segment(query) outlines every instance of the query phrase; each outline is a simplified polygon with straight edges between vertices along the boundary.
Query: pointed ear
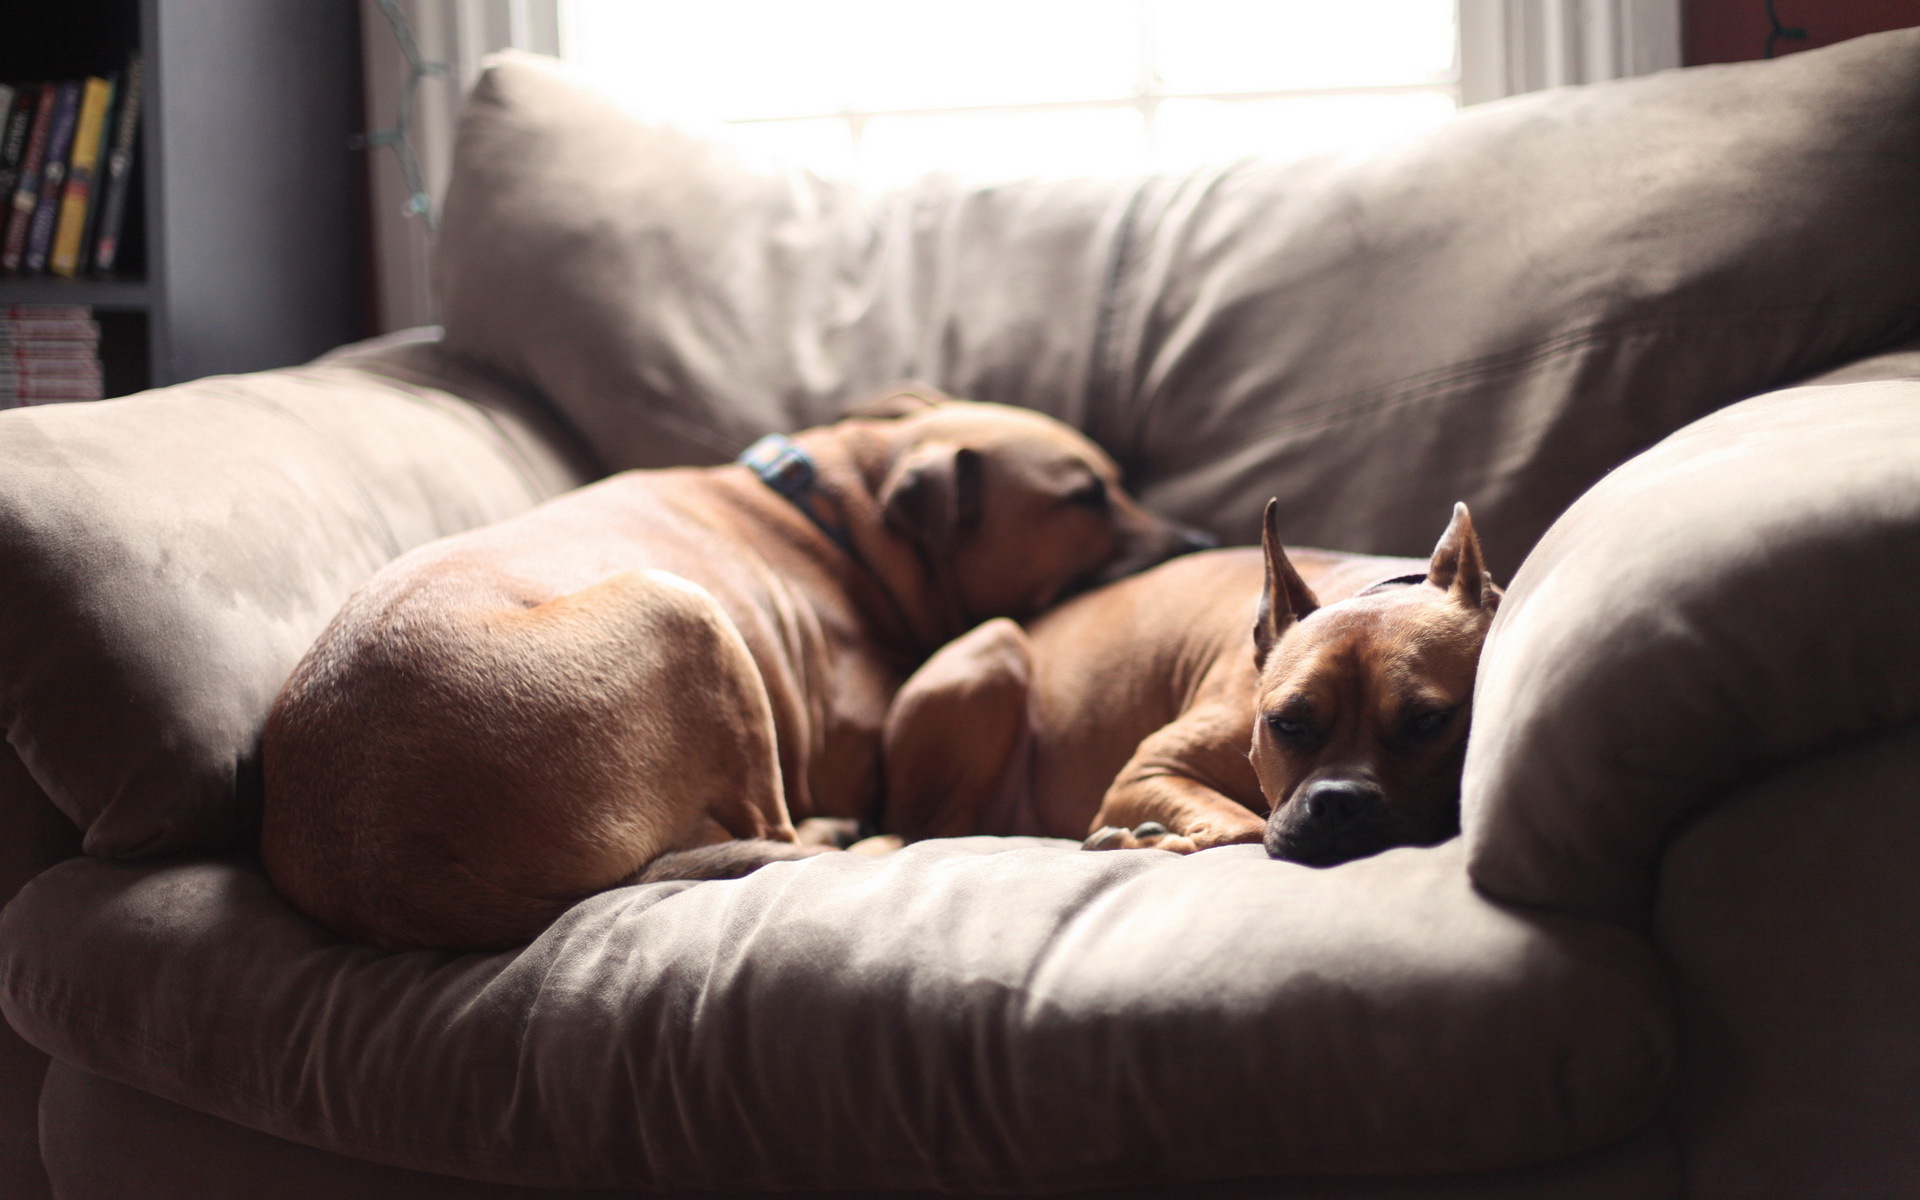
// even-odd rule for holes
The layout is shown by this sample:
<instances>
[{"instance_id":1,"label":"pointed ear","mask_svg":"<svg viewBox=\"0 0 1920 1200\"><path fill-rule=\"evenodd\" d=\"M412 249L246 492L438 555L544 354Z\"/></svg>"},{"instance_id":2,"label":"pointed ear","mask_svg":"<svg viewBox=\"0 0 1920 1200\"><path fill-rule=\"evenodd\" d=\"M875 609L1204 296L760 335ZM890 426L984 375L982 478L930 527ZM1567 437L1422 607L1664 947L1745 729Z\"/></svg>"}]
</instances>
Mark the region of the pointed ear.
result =
<instances>
[{"instance_id":1,"label":"pointed ear","mask_svg":"<svg viewBox=\"0 0 1920 1200\"><path fill-rule=\"evenodd\" d=\"M1465 607L1493 609L1498 605L1499 595L1485 569L1482 551L1465 503L1456 503L1450 522L1435 548L1429 564L1428 582L1449 592L1454 599Z\"/></svg>"},{"instance_id":2,"label":"pointed ear","mask_svg":"<svg viewBox=\"0 0 1920 1200\"><path fill-rule=\"evenodd\" d=\"M1276 499L1270 499L1263 514L1262 546L1265 558L1265 575L1254 622L1255 666L1262 669L1273 648L1288 628L1318 607L1318 602L1286 555L1278 533L1278 507Z\"/></svg>"},{"instance_id":3,"label":"pointed ear","mask_svg":"<svg viewBox=\"0 0 1920 1200\"><path fill-rule=\"evenodd\" d=\"M978 451L949 444L934 443L917 445L894 462L877 494L886 526L895 532L913 539L930 551L944 554L952 551L964 533L978 523L981 508L982 460Z\"/></svg>"},{"instance_id":4,"label":"pointed ear","mask_svg":"<svg viewBox=\"0 0 1920 1200\"><path fill-rule=\"evenodd\" d=\"M891 385L862 400L847 405L843 410L843 417L867 419L895 419L915 415L953 399L938 390L927 385L909 381Z\"/></svg>"}]
</instances>

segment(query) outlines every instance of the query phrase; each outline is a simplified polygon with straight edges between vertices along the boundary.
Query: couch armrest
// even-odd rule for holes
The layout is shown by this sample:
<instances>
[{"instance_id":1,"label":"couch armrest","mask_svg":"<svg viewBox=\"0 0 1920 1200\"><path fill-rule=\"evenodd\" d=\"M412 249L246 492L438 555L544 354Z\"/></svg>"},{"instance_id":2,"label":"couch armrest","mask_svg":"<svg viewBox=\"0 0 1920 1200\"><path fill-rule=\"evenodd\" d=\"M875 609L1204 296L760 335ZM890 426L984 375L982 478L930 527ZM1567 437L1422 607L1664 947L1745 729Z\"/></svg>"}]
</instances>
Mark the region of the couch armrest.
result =
<instances>
[{"instance_id":1,"label":"couch armrest","mask_svg":"<svg viewBox=\"0 0 1920 1200\"><path fill-rule=\"evenodd\" d=\"M285 676L347 594L378 567L414 545L520 512L594 473L537 409L426 342L364 347L298 368L199 381L106 403L45 406L0 413L0 726L39 788L84 832L87 852L127 857L237 844L248 834L257 797L257 740L268 706Z\"/></svg>"},{"instance_id":2,"label":"couch armrest","mask_svg":"<svg viewBox=\"0 0 1920 1200\"><path fill-rule=\"evenodd\" d=\"M1677 823L1754 773L1920 718L1920 452L1920 387L1914 355L1894 354L1849 370L1839 382L1773 392L1725 409L1674 434L1597 484L1554 525L1515 578L1483 655L1463 792L1463 819L1475 882L1504 900L1639 921L1646 917L1662 849Z\"/></svg>"}]
</instances>

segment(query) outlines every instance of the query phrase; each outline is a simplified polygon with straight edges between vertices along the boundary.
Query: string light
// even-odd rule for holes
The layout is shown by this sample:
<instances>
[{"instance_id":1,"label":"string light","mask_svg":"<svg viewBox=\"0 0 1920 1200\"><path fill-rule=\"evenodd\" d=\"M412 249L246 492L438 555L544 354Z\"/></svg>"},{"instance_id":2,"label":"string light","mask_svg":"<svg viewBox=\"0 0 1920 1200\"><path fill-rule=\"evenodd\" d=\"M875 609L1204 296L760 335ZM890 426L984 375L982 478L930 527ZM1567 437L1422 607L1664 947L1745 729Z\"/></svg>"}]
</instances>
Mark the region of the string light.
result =
<instances>
[{"instance_id":1,"label":"string light","mask_svg":"<svg viewBox=\"0 0 1920 1200\"><path fill-rule=\"evenodd\" d=\"M1772 27L1767 34L1763 58L1770 59L1774 58L1776 44L1780 39L1805 40L1809 36L1806 28L1790 27L1783 25L1775 9L1775 0L1765 0L1766 11Z\"/></svg>"},{"instance_id":2,"label":"string light","mask_svg":"<svg viewBox=\"0 0 1920 1200\"><path fill-rule=\"evenodd\" d=\"M413 123L415 92L424 78L443 76L449 72L449 64L424 60L410 26L395 0L376 0L387 19L408 66L407 76L400 95L393 124L389 127L372 131L353 140L354 149L386 147L394 151L410 194L402 210L406 217L419 217L430 233L437 233L437 218L418 157L410 138Z\"/></svg>"}]
</instances>

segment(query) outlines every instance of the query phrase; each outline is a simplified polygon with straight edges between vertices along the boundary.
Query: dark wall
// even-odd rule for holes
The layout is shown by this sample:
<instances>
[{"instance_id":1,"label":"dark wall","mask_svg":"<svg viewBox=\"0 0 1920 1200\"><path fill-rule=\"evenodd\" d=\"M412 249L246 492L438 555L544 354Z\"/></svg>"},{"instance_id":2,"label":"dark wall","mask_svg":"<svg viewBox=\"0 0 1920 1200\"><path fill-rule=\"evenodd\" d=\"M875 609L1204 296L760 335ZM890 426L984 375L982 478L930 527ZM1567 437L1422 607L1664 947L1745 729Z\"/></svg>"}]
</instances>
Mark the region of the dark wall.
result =
<instances>
[{"instance_id":1,"label":"dark wall","mask_svg":"<svg viewBox=\"0 0 1920 1200\"><path fill-rule=\"evenodd\" d=\"M1869 33L1920 24L1920 0L1775 0L1774 7L1780 25L1805 31L1805 38L1778 37L1774 41L1774 56L1831 44ZM1683 55L1686 65L1749 60L1764 57L1772 25L1765 0L1683 0Z\"/></svg>"}]
</instances>

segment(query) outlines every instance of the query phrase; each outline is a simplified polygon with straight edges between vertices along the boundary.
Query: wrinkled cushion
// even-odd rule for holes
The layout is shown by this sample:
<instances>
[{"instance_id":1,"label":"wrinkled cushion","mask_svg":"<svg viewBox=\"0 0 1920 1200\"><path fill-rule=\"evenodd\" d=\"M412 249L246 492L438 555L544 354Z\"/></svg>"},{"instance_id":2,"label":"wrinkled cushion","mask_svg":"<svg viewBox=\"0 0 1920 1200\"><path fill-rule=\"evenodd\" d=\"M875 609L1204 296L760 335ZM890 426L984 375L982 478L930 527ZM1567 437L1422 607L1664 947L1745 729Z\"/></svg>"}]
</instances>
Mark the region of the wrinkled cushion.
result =
<instances>
[{"instance_id":1,"label":"wrinkled cushion","mask_svg":"<svg viewBox=\"0 0 1920 1200\"><path fill-rule=\"evenodd\" d=\"M116 402L27 408L0 413L0 725L38 787L84 831L87 852L132 857L235 844L246 836L257 799L257 740L269 705L291 668L351 590L382 564L413 545L522 511L581 478L511 398L421 344L406 344L277 372L206 379ZM448 391L452 379L486 402L481 407Z\"/></svg>"},{"instance_id":2,"label":"wrinkled cushion","mask_svg":"<svg viewBox=\"0 0 1920 1200\"><path fill-rule=\"evenodd\" d=\"M1269 860L1254 846L1184 857L972 839L921 843L883 861L844 854L770 866L742 880L629 887L583 901L523 951L493 956L382 952L337 941L283 907L254 869L216 859L150 866L75 859L39 877L0 915L0 1007L24 1036L66 1063L258 1130L381 1163L508 1183L699 1190L845 1188L1054 1189L1270 1175L1453 1172L1541 1163L1607 1144L1644 1123L1662 1102L1673 1056L1662 974L1646 943L1606 923L1506 911L1480 898L1465 880L1458 842L1319 870Z\"/></svg>"},{"instance_id":3,"label":"wrinkled cushion","mask_svg":"<svg viewBox=\"0 0 1920 1200\"><path fill-rule=\"evenodd\" d=\"M766 430L820 423L871 385L919 376L958 395L1029 405L1079 424L1117 454L1149 504L1237 541L1255 541L1263 501L1278 494L1289 541L1395 554L1425 553L1457 498L1468 501L1502 579L1564 506L1609 468L1699 415L1882 346L1920 327L1920 29L1904 30L1766 62L1689 70L1502 101L1376 158L1239 163L1176 177L969 187L938 178L889 196L746 162L700 132L628 116L524 56L504 59L482 78L462 118L437 266L449 343L548 394L614 466L720 461Z\"/></svg>"},{"instance_id":4,"label":"wrinkled cushion","mask_svg":"<svg viewBox=\"0 0 1920 1200\"><path fill-rule=\"evenodd\" d=\"M1920 1195L1920 1088L1920 958L1920 890L1913 881L1920 856L1920 810L1913 781L1920 776L1920 727L1911 727L1807 759L1740 790L1679 833L1663 857L1656 927L1683 997L1685 1085L1676 1107L1687 1145L1693 1195L1835 1200Z\"/></svg>"},{"instance_id":5,"label":"wrinkled cushion","mask_svg":"<svg viewBox=\"0 0 1920 1200\"><path fill-rule=\"evenodd\" d=\"M1509 589L1482 656L1463 786L1463 821L1475 881L1505 900L1637 920L1645 915L1662 847L1684 816L1759 771L1920 717L1920 378L1794 388L1745 401L1693 424L1614 472L1573 506L1540 543ZM1916 364L1913 355L1892 355L1879 366L1899 372Z\"/></svg>"}]
</instances>

